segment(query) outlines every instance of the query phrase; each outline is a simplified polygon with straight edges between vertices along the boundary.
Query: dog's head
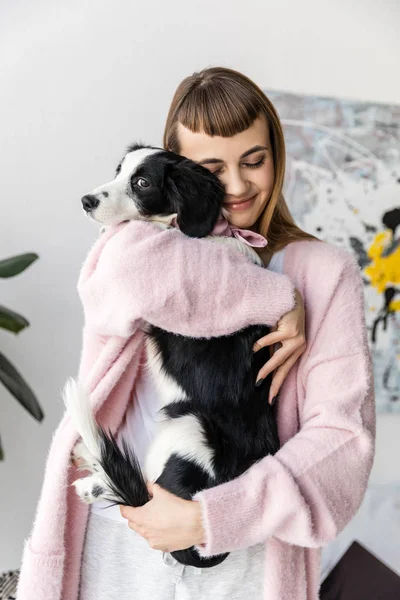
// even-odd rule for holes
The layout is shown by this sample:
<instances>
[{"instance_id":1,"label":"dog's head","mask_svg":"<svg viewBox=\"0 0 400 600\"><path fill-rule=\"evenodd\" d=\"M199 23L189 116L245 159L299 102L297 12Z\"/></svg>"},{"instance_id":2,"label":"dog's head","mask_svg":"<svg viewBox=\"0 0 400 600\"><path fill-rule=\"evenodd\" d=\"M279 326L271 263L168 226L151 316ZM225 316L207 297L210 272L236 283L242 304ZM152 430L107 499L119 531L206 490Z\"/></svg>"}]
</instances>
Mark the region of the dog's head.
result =
<instances>
[{"instance_id":1,"label":"dog's head","mask_svg":"<svg viewBox=\"0 0 400 600\"><path fill-rule=\"evenodd\" d=\"M182 232L192 237L205 237L211 232L220 214L224 197L224 187L217 177L204 167L184 157L162 149L140 144L132 144L116 169L115 179L98 187L82 198L83 208L90 217L106 226L113 225L129 220L177 214L177 224Z\"/></svg>"}]
</instances>

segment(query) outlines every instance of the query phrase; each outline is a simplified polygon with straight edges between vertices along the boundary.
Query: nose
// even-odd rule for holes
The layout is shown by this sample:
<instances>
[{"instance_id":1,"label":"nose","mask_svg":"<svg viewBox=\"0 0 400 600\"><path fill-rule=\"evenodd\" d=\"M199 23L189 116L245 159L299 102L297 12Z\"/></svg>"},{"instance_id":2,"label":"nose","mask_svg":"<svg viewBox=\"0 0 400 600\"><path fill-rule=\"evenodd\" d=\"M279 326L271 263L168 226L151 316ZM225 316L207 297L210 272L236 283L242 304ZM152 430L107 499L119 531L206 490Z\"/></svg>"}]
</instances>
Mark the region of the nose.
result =
<instances>
[{"instance_id":1,"label":"nose","mask_svg":"<svg viewBox=\"0 0 400 600\"><path fill-rule=\"evenodd\" d=\"M83 207L86 212L90 212L98 206L100 202L96 196L88 194L88 195L83 196L81 200Z\"/></svg>"},{"instance_id":2,"label":"nose","mask_svg":"<svg viewBox=\"0 0 400 600\"><path fill-rule=\"evenodd\" d=\"M223 183L225 184L225 193L229 196L241 197L247 195L249 185L245 177L238 170L234 170L225 176Z\"/></svg>"}]
</instances>

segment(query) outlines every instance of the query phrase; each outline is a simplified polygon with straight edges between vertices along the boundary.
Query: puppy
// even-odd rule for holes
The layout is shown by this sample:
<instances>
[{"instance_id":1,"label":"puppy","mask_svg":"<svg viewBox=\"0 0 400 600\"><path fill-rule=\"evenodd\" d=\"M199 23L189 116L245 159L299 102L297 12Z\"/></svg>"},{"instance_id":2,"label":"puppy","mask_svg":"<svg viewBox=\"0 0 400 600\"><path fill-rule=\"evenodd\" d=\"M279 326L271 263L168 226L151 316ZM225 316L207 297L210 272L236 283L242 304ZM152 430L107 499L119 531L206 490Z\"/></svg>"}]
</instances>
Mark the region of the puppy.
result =
<instances>
[{"instance_id":1,"label":"puppy","mask_svg":"<svg viewBox=\"0 0 400 600\"><path fill-rule=\"evenodd\" d=\"M64 388L64 401L82 441L75 447L73 457L81 460L82 468L90 469L93 474L75 482L76 492L87 503L106 498L113 504L141 506L150 500L145 481L155 482L172 493L189 501L196 492L236 478L257 461L279 449L279 440L274 409L267 403L271 376L266 377L260 386L255 385L257 373L269 358L268 347L253 354L253 343L270 332L269 326L259 325L247 327L229 336L196 339L174 334L151 325L146 328L146 341L148 365L158 392L161 418L147 455L143 474L134 452L124 439L120 448L113 436L96 425L85 391L71 378ZM83 208L90 217L106 227L131 219L151 220L163 227L170 226L173 216L182 233L194 237L209 237L211 241L232 245L257 263L262 264L256 252L235 238L218 237L210 235L221 213L225 189L216 176L198 164L174 153L150 146L135 144L128 148L113 180L97 188L82 198ZM227 553L205 559L192 547L171 553L179 563L203 568L215 566L228 557Z\"/></svg>"}]
</instances>

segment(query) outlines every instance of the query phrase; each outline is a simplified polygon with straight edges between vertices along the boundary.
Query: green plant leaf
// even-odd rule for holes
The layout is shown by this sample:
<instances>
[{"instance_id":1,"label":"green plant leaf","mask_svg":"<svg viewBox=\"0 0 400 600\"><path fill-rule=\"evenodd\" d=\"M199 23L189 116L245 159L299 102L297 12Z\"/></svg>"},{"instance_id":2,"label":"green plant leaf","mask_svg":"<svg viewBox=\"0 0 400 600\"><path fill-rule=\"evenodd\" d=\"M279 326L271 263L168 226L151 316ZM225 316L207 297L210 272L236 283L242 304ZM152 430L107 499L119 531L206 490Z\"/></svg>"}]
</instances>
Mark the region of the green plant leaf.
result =
<instances>
[{"instance_id":1,"label":"green plant leaf","mask_svg":"<svg viewBox=\"0 0 400 600\"><path fill-rule=\"evenodd\" d=\"M20 273L30 266L33 262L39 258L36 253L26 253L7 258L0 261L0 278L6 278L14 276Z\"/></svg>"},{"instance_id":2,"label":"green plant leaf","mask_svg":"<svg viewBox=\"0 0 400 600\"><path fill-rule=\"evenodd\" d=\"M13 332L18 333L25 328L29 326L29 322L21 315L5 307L0 305L0 328L8 330Z\"/></svg>"},{"instance_id":3,"label":"green plant leaf","mask_svg":"<svg viewBox=\"0 0 400 600\"><path fill-rule=\"evenodd\" d=\"M15 368L1 352L0 354L0 380L9 391L36 420L40 421L43 419L44 415L36 397L33 392L17 370Z\"/></svg>"}]
</instances>

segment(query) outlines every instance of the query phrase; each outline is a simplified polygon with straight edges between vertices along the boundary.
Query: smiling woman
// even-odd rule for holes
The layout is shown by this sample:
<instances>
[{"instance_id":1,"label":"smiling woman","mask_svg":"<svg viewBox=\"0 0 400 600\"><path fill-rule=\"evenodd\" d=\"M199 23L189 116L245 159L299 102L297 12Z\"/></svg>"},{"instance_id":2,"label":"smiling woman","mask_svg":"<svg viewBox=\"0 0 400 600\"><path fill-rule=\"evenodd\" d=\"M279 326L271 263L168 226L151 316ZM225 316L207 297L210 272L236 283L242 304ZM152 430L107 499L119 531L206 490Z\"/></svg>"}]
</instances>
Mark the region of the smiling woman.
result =
<instances>
[{"instance_id":1,"label":"smiling woman","mask_svg":"<svg viewBox=\"0 0 400 600\"><path fill-rule=\"evenodd\" d=\"M282 193L286 158L284 137L278 114L270 101L256 84L243 74L228 68L213 67L194 74L184 79L178 87L173 98L166 121L163 143L165 148L194 160L218 175L225 187L224 215L232 225L253 230L263 235L268 241L267 248L259 252L266 266L274 253L284 248L287 244L297 240L318 239L299 228L294 221Z\"/></svg>"},{"instance_id":2,"label":"smiling woman","mask_svg":"<svg viewBox=\"0 0 400 600\"><path fill-rule=\"evenodd\" d=\"M374 456L375 422L373 377L364 316L363 286L358 265L345 250L315 239L295 225L282 194L285 165L285 144L277 112L260 89L244 75L230 69L211 68L186 78L177 88L169 111L164 136L164 149L203 164L197 169L214 171L224 187L221 197L230 227L250 228L268 238L267 253L258 252L268 269L246 263L239 271L237 256L217 244L185 236L172 227L161 232L140 221L109 230L98 240L82 270L78 287L86 316L79 377L89 388L102 426L114 434L125 434L145 458L156 426L159 395L143 367L146 354L138 321L144 319L179 335L206 337L227 335L255 321L276 324L277 330L257 340L257 350L280 341L282 345L262 368L258 376L274 371L271 386L279 397L275 404L280 449L274 454L263 457L231 481L198 490L188 501L152 486L148 503L111 514L112 507L88 514L69 491L76 474L69 456L78 437L67 417L56 432L49 455L44 485L32 534L26 543L17 600L110 600L133 597L137 600L207 599L240 600L247 597L269 600L319 600L321 548L336 537L357 512L366 490ZM172 552L187 548L192 543L202 559L229 553L225 561L206 570L170 562ZM124 164L113 185L124 190ZM189 443L197 439L189 432L183 439ZM299 298L293 311L294 287ZM225 374L220 396L226 395ZM139 185L142 198L149 191ZM255 413L246 407L250 422ZM104 211L100 218L114 218ZM300 299L304 296L306 319ZM133 151L132 162L141 156ZM224 436L217 440L224 448Z\"/></svg>"},{"instance_id":3,"label":"smiling woman","mask_svg":"<svg viewBox=\"0 0 400 600\"><path fill-rule=\"evenodd\" d=\"M204 166L219 177L225 188L226 194L224 204L225 217L236 227L247 228L254 227L264 210L273 191L275 177L273 156L271 150L267 121L265 115L260 115L249 128L229 138L218 136L210 137L200 132L193 132L179 122L177 127L180 143L180 153ZM207 158L211 153L213 158Z\"/></svg>"}]
</instances>

